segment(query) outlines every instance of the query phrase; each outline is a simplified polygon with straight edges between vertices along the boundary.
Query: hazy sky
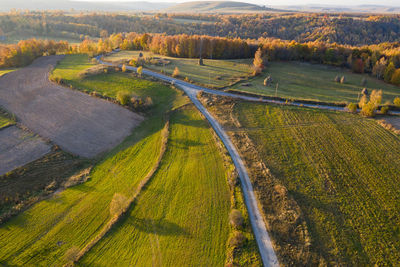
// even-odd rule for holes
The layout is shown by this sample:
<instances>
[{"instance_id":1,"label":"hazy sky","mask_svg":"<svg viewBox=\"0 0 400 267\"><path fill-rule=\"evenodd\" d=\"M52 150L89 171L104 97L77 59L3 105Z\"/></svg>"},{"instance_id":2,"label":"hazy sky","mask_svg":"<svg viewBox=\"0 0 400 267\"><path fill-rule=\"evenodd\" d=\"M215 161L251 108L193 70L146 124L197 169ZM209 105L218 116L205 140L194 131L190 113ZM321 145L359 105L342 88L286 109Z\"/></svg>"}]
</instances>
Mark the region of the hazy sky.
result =
<instances>
[{"instance_id":1,"label":"hazy sky","mask_svg":"<svg viewBox=\"0 0 400 267\"><path fill-rule=\"evenodd\" d=\"M263 5L290 5L313 4L334 5L336 6L341 5L345 6L352 5L369 5L374 4L379 5L400 6L400 0L350 0L352 1L346 0L324 0L320 1L314 0L244 0L240 2L246 2ZM142 1L161 2L182 2L195 1L193 0L144 0ZM130 2L134 0L82 0L85 1L99 1L106 2L104 1L114 2L112 1L119 2Z\"/></svg>"}]
</instances>

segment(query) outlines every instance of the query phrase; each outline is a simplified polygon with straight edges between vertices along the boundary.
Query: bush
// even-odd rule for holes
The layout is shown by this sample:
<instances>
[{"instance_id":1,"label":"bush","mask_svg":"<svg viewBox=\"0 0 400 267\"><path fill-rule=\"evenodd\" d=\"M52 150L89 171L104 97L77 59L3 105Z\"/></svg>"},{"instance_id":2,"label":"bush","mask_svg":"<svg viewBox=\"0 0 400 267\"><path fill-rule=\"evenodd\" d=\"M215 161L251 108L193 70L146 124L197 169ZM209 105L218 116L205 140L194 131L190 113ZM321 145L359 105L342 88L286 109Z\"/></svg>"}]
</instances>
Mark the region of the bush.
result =
<instances>
[{"instance_id":1,"label":"bush","mask_svg":"<svg viewBox=\"0 0 400 267\"><path fill-rule=\"evenodd\" d=\"M116 193L117 194L114 194L113 198L110 204L110 215L113 216L118 216L124 211L127 206L128 202L128 200L124 195Z\"/></svg>"},{"instance_id":2,"label":"bush","mask_svg":"<svg viewBox=\"0 0 400 267\"><path fill-rule=\"evenodd\" d=\"M342 84L346 83L346 79L345 76L342 76L340 80L341 85Z\"/></svg>"},{"instance_id":3,"label":"bush","mask_svg":"<svg viewBox=\"0 0 400 267\"><path fill-rule=\"evenodd\" d=\"M357 112L357 104L353 103L349 103L347 106L347 108L350 112L355 113Z\"/></svg>"},{"instance_id":4,"label":"bush","mask_svg":"<svg viewBox=\"0 0 400 267\"><path fill-rule=\"evenodd\" d=\"M172 77L178 77L180 73L179 69L177 68L179 67L175 67L175 68L173 72Z\"/></svg>"},{"instance_id":5,"label":"bush","mask_svg":"<svg viewBox=\"0 0 400 267\"><path fill-rule=\"evenodd\" d=\"M369 102L362 107L361 113L363 116L370 117L374 117L376 113L376 108L377 108L373 103L373 102L369 101L371 102Z\"/></svg>"},{"instance_id":6,"label":"bush","mask_svg":"<svg viewBox=\"0 0 400 267\"><path fill-rule=\"evenodd\" d=\"M396 97L393 102L396 107L400 107L400 97Z\"/></svg>"},{"instance_id":7,"label":"bush","mask_svg":"<svg viewBox=\"0 0 400 267\"><path fill-rule=\"evenodd\" d=\"M137 68L137 72L140 77L141 77L143 70L142 66L140 66Z\"/></svg>"},{"instance_id":8,"label":"bush","mask_svg":"<svg viewBox=\"0 0 400 267\"><path fill-rule=\"evenodd\" d=\"M117 100L119 101L121 105L125 105L129 104L131 96L130 96L129 92L123 91L118 91L117 96Z\"/></svg>"},{"instance_id":9,"label":"bush","mask_svg":"<svg viewBox=\"0 0 400 267\"><path fill-rule=\"evenodd\" d=\"M334 82L339 83L340 83L340 77L338 75L334 78Z\"/></svg>"},{"instance_id":10,"label":"bush","mask_svg":"<svg viewBox=\"0 0 400 267\"><path fill-rule=\"evenodd\" d=\"M127 70L126 66L124 63L122 66L122 72L126 72Z\"/></svg>"},{"instance_id":11,"label":"bush","mask_svg":"<svg viewBox=\"0 0 400 267\"><path fill-rule=\"evenodd\" d=\"M383 108L382 106L380 110L381 114L387 114L389 110L389 107L387 106L383 106Z\"/></svg>"},{"instance_id":12,"label":"bush","mask_svg":"<svg viewBox=\"0 0 400 267\"><path fill-rule=\"evenodd\" d=\"M246 238L243 234L243 233L236 231L229 239L229 244L231 247L235 247L239 248L243 246L246 240Z\"/></svg>"},{"instance_id":13,"label":"bush","mask_svg":"<svg viewBox=\"0 0 400 267\"><path fill-rule=\"evenodd\" d=\"M235 209L233 209L230 213L229 220L230 218L230 223L233 227L238 228L242 226L243 226L244 220L244 219L241 212L239 210Z\"/></svg>"}]
</instances>

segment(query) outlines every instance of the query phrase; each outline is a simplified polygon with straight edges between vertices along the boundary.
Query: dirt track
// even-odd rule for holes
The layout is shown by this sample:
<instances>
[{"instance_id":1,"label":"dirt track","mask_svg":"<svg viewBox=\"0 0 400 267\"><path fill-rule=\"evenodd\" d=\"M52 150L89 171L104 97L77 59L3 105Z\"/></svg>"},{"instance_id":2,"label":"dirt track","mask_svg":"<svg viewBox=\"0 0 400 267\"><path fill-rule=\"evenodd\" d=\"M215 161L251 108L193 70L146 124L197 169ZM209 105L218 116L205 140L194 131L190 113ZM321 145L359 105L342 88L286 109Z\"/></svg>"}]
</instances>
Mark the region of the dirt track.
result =
<instances>
[{"instance_id":1,"label":"dirt track","mask_svg":"<svg viewBox=\"0 0 400 267\"><path fill-rule=\"evenodd\" d=\"M40 138L22 130L15 126L11 126L4 129L0 130L0 176L18 167L26 164L41 157L50 152L51 146L47 144L42 140Z\"/></svg>"},{"instance_id":2,"label":"dirt track","mask_svg":"<svg viewBox=\"0 0 400 267\"><path fill-rule=\"evenodd\" d=\"M41 57L28 67L6 74L0 78L0 105L15 115L21 123L37 134L52 141L68 152L85 157L91 157L108 150L120 143L124 138L130 134L132 129L143 120L141 116L112 103L72 90L56 85L48 80L49 72L63 56Z\"/></svg>"}]
</instances>

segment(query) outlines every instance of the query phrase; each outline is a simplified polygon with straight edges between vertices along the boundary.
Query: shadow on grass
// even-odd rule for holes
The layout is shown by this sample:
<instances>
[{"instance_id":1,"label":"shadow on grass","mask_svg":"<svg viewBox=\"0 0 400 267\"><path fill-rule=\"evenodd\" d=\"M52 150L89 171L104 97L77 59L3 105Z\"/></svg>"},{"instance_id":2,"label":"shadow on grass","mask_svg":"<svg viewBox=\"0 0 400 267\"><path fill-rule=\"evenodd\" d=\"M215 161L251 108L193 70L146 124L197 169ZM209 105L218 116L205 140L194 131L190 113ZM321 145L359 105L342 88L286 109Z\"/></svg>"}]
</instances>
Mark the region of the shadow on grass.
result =
<instances>
[{"instance_id":1,"label":"shadow on grass","mask_svg":"<svg viewBox=\"0 0 400 267\"><path fill-rule=\"evenodd\" d=\"M137 229L142 232L160 235L171 236L186 236L190 237L190 233L182 227L177 224L164 219L158 219L142 218L130 217L129 224L133 225Z\"/></svg>"}]
</instances>

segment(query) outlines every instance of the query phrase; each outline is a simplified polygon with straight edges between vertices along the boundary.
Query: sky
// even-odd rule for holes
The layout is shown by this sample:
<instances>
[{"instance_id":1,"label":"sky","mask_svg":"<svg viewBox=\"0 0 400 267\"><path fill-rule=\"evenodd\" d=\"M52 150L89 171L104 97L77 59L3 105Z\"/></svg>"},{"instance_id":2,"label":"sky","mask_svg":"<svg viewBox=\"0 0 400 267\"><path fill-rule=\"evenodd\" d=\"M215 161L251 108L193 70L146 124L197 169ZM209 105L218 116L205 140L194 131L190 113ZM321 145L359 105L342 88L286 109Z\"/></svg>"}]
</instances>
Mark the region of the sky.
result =
<instances>
[{"instance_id":1,"label":"sky","mask_svg":"<svg viewBox=\"0 0 400 267\"><path fill-rule=\"evenodd\" d=\"M323 0L319 1L315 0L243 0L239 2L246 2L256 4L269 6L286 5L300 5L307 4L330 5L341 6L368 5L383 5L400 7L400 0L350 0L352 1L346 0ZM161 2L179 2L200 1L198 0L140 0L138 1ZM131 2L134 0L83 0L88 2L92 1L113 2L113 1L118 2Z\"/></svg>"}]
</instances>

